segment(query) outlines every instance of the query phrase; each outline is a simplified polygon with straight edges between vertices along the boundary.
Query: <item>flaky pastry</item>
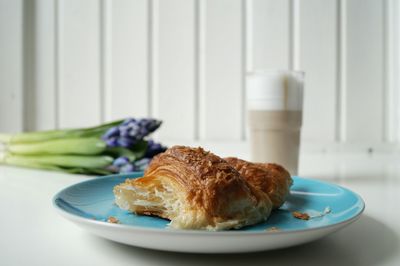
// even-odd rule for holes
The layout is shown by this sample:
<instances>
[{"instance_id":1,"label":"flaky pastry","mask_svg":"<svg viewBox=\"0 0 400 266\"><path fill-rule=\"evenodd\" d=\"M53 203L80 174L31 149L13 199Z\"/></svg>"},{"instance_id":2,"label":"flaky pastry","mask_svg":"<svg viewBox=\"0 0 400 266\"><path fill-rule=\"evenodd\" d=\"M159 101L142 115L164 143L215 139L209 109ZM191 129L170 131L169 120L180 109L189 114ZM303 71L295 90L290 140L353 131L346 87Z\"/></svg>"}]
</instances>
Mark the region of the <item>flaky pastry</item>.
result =
<instances>
[{"instance_id":1,"label":"flaky pastry","mask_svg":"<svg viewBox=\"0 0 400 266\"><path fill-rule=\"evenodd\" d=\"M251 185L232 167L226 161L215 155L200 148L193 148L181 146L175 146L153 158L143 177L135 179L129 179L114 188L116 203L120 208L139 214L159 216L171 220L170 226L174 228L218 230L236 228L257 223L267 219L272 209L272 203L266 194Z\"/></svg>"},{"instance_id":2,"label":"flaky pastry","mask_svg":"<svg viewBox=\"0 0 400 266\"><path fill-rule=\"evenodd\" d=\"M254 163L243 160L238 158L233 157L223 158L237 170L250 184L259 189L267 193L273 204L273 208L278 208L285 202L286 198L289 194L292 183L292 179L288 171L281 166L277 164L271 163Z\"/></svg>"}]
</instances>

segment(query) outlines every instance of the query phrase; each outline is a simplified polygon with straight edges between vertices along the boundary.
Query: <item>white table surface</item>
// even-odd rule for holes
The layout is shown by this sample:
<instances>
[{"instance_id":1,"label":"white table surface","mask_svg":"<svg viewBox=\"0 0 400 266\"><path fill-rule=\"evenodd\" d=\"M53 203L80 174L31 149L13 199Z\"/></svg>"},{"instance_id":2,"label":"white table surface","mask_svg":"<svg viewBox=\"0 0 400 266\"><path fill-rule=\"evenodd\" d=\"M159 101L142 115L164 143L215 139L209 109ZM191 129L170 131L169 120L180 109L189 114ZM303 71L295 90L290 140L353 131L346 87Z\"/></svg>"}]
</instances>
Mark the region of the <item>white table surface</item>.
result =
<instances>
[{"instance_id":1,"label":"white table surface","mask_svg":"<svg viewBox=\"0 0 400 266\"><path fill-rule=\"evenodd\" d=\"M216 255L183 254L148 250L115 243L92 235L61 217L53 208L51 201L53 195L64 187L83 180L87 180L88 177L0 166L0 265L94 265L98 266L135 265L295 265L400 265L400 155L391 154L308 154L301 157L300 175L326 180L340 184L349 188L360 194L366 202L366 210L360 219L346 228L320 240L300 246L280 250L246 254Z\"/></svg>"}]
</instances>

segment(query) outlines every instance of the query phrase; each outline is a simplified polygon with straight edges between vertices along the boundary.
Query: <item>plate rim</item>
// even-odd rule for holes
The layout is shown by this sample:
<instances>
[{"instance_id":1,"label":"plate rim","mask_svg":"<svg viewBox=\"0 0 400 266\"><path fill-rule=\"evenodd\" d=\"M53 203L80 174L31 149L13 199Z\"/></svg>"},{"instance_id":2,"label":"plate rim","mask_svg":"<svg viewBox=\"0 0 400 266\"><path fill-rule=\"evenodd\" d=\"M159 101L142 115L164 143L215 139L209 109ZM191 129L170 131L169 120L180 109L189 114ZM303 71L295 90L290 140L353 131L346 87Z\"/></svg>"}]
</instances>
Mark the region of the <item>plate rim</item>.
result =
<instances>
[{"instance_id":1,"label":"plate rim","mask_svg":"<svg viewBox=\"0 0 400 266\"><path fill-rule=\"evenodd\" d=\"M158 228L145 227L133 225L117 224L83 217L69 212L60 207L57 203L57 200L63 192L75 186L103 179L109 179L115 177L119 177L134 178L143 173L144 172L130 172L132 173L110 175L98 177L92 177L88 180L81 181L67 186L58 191L52 198L52 205L60 215L68 219L87 224L136 232L138 231L143 232L161 234L189 235L233 236L264 235L276 234L279 235L307 232L328 229L334 227L341 227L351 223L359 219L365 209L365 202L359 194L349 189L337 184L328 181L322 181L318 179L299 177L301 176L292 176L292 177L326 184L331 186L338 187L351 193L357 198L357 203L361 204L360 210L350 218L343 221L331 224L308 228L273 231L264 230L262 231L251 231L229 230L221 230L213 231L189 229L176 229L167 227L162 229Z\"/></svg>"}]
</instances>

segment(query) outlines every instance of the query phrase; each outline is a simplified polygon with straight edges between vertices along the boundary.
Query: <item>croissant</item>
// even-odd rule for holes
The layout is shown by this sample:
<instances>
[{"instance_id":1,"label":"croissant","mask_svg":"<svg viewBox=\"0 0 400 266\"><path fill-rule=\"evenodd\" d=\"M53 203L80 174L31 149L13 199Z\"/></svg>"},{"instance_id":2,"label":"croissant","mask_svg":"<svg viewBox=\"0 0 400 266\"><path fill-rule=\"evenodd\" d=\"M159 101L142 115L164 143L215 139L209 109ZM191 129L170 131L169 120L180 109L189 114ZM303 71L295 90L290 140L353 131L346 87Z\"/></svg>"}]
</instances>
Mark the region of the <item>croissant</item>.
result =
<instances>
[{"instance_id":1,"label":"croissant","mask_svg":"<svg viewBox=\"0 0 400 266\"><path fill-rule=\"evenodd\" d=\"M268 195L271 200L273 204L273 209L279 208L285 201L290 191L290 187L293 181L288 171L281 166L277 164L269 163L253 163L240 159L233 157L223 158L232 166L252 185L258 189L264 191Z\"/></svg>"},{"instance_id":2,"label":"croissant","mask_svg":"<svg viewBox=\"0 0 400 266\"><path fill-rule=\"evenodd\" d=\"M165 152L154 157L144 174L142 178L128 179L114 188L115 202L120 208L131 211L137 214L154 215L171 220L170 228L219 230L237 228L267 220L272 208L272 204L268 196L248 183L239 173L224 160L217 156L200 148L193 148L181 146L174 146Z\"/></svg>"}]
</instances>

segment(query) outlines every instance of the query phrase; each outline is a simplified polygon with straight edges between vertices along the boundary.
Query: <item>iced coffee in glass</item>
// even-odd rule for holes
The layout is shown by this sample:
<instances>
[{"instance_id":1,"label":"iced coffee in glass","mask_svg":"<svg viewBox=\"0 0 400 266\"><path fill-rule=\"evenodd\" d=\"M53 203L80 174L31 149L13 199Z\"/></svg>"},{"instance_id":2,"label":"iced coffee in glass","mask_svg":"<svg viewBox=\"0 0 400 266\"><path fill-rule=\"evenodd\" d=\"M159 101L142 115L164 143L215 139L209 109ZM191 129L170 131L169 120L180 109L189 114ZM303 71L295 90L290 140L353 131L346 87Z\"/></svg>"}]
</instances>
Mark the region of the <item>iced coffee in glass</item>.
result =
<instances>
[{"instance_id":1,"label":"iced coffee in glass","mask_svg":"<svg viewBox=\"0 0 400 266\"><path fill-rule=\"evenodd\" d=\"M247 76L247 89L246 94L247 100L248 120L250 137L252 161L257 162L270 162L279 164L283 166L293 175L297 175L298 168L301 128L302 122L303 89L304 85L304 72L286 70L282 71L263 71L250 72Z\"/></svg>"}]
</instances>

